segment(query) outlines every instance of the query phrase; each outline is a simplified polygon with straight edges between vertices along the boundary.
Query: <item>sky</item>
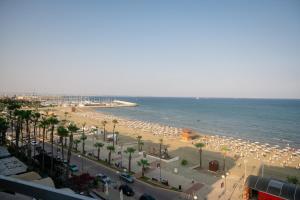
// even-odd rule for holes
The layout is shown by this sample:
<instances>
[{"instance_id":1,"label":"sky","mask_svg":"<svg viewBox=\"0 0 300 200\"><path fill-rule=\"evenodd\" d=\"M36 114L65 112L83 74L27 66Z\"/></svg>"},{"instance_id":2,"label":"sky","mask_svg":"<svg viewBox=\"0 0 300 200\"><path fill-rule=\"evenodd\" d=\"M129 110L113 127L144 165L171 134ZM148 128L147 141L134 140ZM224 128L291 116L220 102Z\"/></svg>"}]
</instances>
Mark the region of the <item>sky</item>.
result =
<instances>
[{"instance_id":1,"label":"sky","mask_svg":"<svg viewBox=\"0 0 300 200\"><path fill-rule=\"evenodd\" d=\"M274 98L300 98L300 0L259 0L195 1L157 0L145 1L141 0L99 1L94 0L44 1L0 0L0 93L27 93L93 95L192 97Z\"/></svg>"}]
</instances>

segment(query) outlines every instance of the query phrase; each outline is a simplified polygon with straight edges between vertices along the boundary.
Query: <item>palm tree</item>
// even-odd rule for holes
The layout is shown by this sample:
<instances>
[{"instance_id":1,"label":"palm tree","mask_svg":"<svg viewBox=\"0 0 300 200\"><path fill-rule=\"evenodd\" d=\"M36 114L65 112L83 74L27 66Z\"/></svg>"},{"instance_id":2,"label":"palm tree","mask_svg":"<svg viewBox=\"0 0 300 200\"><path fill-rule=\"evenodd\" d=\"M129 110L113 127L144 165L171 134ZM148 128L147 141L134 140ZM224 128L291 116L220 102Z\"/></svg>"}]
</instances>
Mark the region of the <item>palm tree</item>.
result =
<instances>
[{"instance_id":1,"label":"palm tree","mask_svg":"<svg viewBox=\"0 0 300 200\"><path fill-rule=\"evenodd\" d=\"M45 117L44 116L40 122L40 126L41 126L43 130L42 137L42 151L43 149L42 153L43 151L42 156L42 171L44 171L44 159L45 149L44 151L45 147L44 149L45 139L45 134L47 127L48 129L49 123L49 122L47 118Z\"/></svg>"},{"instance_id":2,"label":"palm tree","mask_svg":"<svg viewBox=\"0 0 300 200\"><path fill-rule=\"evenodd\" d=\"M15 110L15 116L17 116L18 120L19 135L21 136L21 145L23 148L23 140L24 142L23 133L23 126L24 120L26 113L25 115L25 110Z\"/></svg>"},{"instance_id":3,"label":"palm tree","mask_svg":"<svg viewBox=\"0 0 300 200\"><path fill-rule=\"evenodd\" d=\"M62 159L64 162L64 151L63 138L68 137L68 133L69 133L68 129L67 129L63 126L58 126L57 129L57 135L60 136L61 146Z\"/></svg>"},{"instance_id":4,"label":"palm tree","mask_svg":"<svg viewBox=\"0 0 300 200\"><path fill-rule=\"evenodd\" d=\"M159 139L159 150L160 148L159 153L159 157L162 158L162 151L163 139L161 139L163 138Z\"/></svg>"},{"instance_id":5,"label":"palm tree","mask_svg":"<svg viewBox=\"0 0 300 200\"><path fill-rule=\"evenodd\" d=\"M82 139L82 154L85 154L85 141L87 138L86 134L85 136L84 134L84 132L80 138L81 141Z\"/></svg>"},{"instance_id":6,"label":"palm tree","mask_svg":"<svg viewBox=\"0 0 300 200\"><path fill-rule=\"evenodd\" d=\"M6 141L6 134L8 127L9 129L9 124L7 120L5 118L1 117L0 118L0 126L1 140L1 144L4 145L5 145Z\"/></svg>"},{"instance_id":7,"label":"palm tree","mask_svg":"<svg viewBox=\"0 0 300 200\"><path fill-rule=\"evenodd\" d=\"M104 119L101 123L103 127L103 141L107 140L106 139L106 131L105 127L108 122L105 120Z\"/></svg>"},{"instance_id":8,"label":"palm tree","mask_svg":"<svg viewBox=\"0 0 300 200\"><path fill-rule=\"evenodd\" d=\"M140 151L143 151L144 142L142 140L140 143Z\"/></svg>"},{"instance_id":9,"label":"palm tree","mask_svg":"<svg viewBox=\"0 0 300 200\"><path fill-rule=\"evenodd\" d=\"M75 144L75 150L77 153L78 149L78 145L81 141L79 139L75 139L73 143Z\"/></svg>"},{"instance_id":10,"label":"palm tree","mask_svg":"<svg viewBox=\"0 0 300 200\"><path fill-rule=\"evenodd\" d=\"M113 148L115 145L115 130L116 124L119 122L115 119L112 121L113 125Z\"/></svg>"},{"instance_id":11,"label":"palm tree","mask_svg":"<svg viewBox=\"0 0 300 200\"><path fill-rule=\"evenodd\" d=\"M103 143L97 142L94 144L94 147L98 148L97 149L97 159L100 160L100 149L105 145Z\"/></svg>"},{"instance_id":12,"label":"palm tree","mask_svg":"<svg viewBox=\"0 0 300 200\"><path fill-rule=\"evenodd\" d=\"M139 153L141 150L142 136L137 136L138 148Z\"/></svg>"},{"instance_id":13,"label":"palm tree","mask_svg":"<svg viewBox=\"0 0 300 200\"><path fill-rule=\"evenodd\" d=\"M109 151L108 158L108 162L110 166L111 163L111 156L112 152L116 151L115 150L115 147L111 145L109 145L108 147L107 145L107 150Z\"/></svg>"},{"instance_id":14,"label":"palm tree","mask_svg":"<svg viewBox=\"0 0 300 200\"><path fill-rule=\"evenodd\" d=\"M136 163L140 166L142 166L142 177L144 177L144 174L146 167L150 165L147 159L142 159Z\"/></svg>"},{"instance_id":15,"label":"palm tree","mask_svg":"<svg viewBox=\"0 0 300 200\"><path fill-rule=\"evenodd\" d=\"M223 146L221 149L221 150L223 153L223 170L225 173L226 165L225 167L226 162L225 158L226 160L226 155L229 150L230 149L226 146Z\"/></svg>"},{"instance_id":16,"label":"palm tree","mask_svg":"<svg viewBox=\"0 0 300 200\"><path fill-rule=\"evenodd\" d=\"M51 154L52 152L51 156L52 154L51 159L51 167L50 174L53 175L53 166L54 168L53 163L54 165L53 159L54 161L53 154L54 156L53 152L53 148L54 136L54 130L55 124L56 126L59 122L59 120L55 117L57 116L52 115L54 116L52 116L49 118L48 119L49 124L51 127L51 136L50 141L51 139Z\"/></svg>"},{"instance_id":17,"label":"palm tree","mask_svg":"<svg viewBox=\"0 0 300 200\"><path fill-rule=\"evenodd\" d=\"M14 123L14 117L15 111L21 107L21 106L18 102L11 100L9 100L7 104L8 104L7 106L8 114L9 112L10 128L12 133L13 133Z\"/></svg>"},{"instance_id":18,"label":"palm tree","mask_svg":"<svg viewBox=\"0 0 300 200\"><path fill-rule=\"evenodd\" d=\"M202 167L202 148L206 145L203 143L197 143L196 142L195 147L199 148L200 162L200 170Z\"/></svg>"},{"instance_id":19,"label":"palm tree","mask_svg":"<svg viewBox=\"0 0 300 200\"><path fill-rule=\"evenodd\" d=\"M73 133L77 132L80 129L73 123L72 123L67 127L69 132L70 132L69 137L69 144L67 156L67 163L68 169L66 171L66 177L68 180L69 176L69 172L70 164L71 154L73 143ZM77 150L77 143L76 145L76 152ZM81 140L78 140L78 144L80 141Z\"/></svg>"},{"instance_id":20,"label":"palm tree","mask_svg":"<svg viewBox=\"0 0 300 200\"><path fill-rule=\"evenodd\" d=\"M86 137L84 130L85 132L85 128L86 124L85 121L82 126L82 137L81 135L80 140L82 140L82 154L85 154L85 140L87 139L87 135Z\"/></svg>"},{"instance_id":21,"label":"palm tree","mask_svg":"<svg viewBox=\"0 0 300 200\"><path fill-rule=\"evenodd\" d=\"M64 120L67 121L68 112L64 112L64 118L65 116Z\"/></svg>"},{"instance_id":22,"label":"palm tree","mask_svg":"<svg viewBox=\"0 0 300 200\"><path fill-rule=\"evenodd\" d=\"M36 141L36 133L37 129L36 131L37 127L38 121L41 115L39 112L34 112L33 115L33 119L34 133L34 141ZM36 149L34 146L34 158L35 156L36 152L35 148Z\"/></svg>"},{"instance_id":23,"label":"palm tree","mask_svg":"<svg viewBox=\"0 0 300 200\"><path fill-rule=\"evenodd\" d=\"M31 162L31 143L30 130L29 123L32 117L32 111L30 110L25 110L23 113L23 117L25 121L26 125L26 129L27 141L27 155L29 163Z\"/></svg>"},{"instance_id":24,"label":"palm tree","mask_svg":"<svg viewBox=\"0 0 300 200\"><path fill-rule=\"evenodd\" d=\"M21 112L20 110L15 110L14 112L14 116L16 117L15 130L16 146L17 154L19 151L19 140L22 127L22 119Z\"/></svg>"},{"instance_id":25,"label":"palm tree","mask_svg":"<svg viewBox=\"0 0 300 200\"><path fill-rule=\"evenodd\" d=\"M115 133L116 137L116 146L118 144L119 134L120 133L116 131Z\"/></svg>"},{"instance_id":26,"label":"palm tree","mask_svg":"<svg viewBox=\"0 0 300 200\"><path fill-rule=\"evenodd\" d=\"M128 170L130 173L131 171L131 166L132 154L137 150L132 147L128 147L124 152L127 154L129 154Z\"/></svg>"}]
</instances>

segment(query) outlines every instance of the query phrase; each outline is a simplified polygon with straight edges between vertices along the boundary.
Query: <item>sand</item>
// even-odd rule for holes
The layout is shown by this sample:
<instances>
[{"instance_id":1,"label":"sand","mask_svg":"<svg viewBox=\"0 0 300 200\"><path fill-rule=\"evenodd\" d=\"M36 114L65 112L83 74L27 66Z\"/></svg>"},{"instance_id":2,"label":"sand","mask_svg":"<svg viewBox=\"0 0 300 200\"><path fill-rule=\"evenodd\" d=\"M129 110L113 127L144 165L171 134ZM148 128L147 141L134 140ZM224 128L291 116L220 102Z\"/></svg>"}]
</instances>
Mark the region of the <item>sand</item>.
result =
<instances>
[{"instance_id":1,"label":"sand","mask_svg":"<svg viewBox=\"0 0 300 200\"><path fill-rule=\"evenodd\" d=\"M163 169L171 171L175 168L179 168L180 172L185 178L198 181L206 185L213 187L217 187L217 181L221 179L223 164L223 160L224 152L221 150L223 146L227 146L230 150L226 154L226 170L229 174L231 182L228 187L234 188L237 185L241 185L235 192L232 188L233 196L236 192L236 198L239 198L244 179L244 175L261 175L278 179L286 180L287 176L296 176L300 181L300 154L297 154L298 149L293 149L288 147L283 149L277 146L271 146L268 144L253 143L236 138L206 135L200 133L201 137L195 141L186 142L181 139L180 134L181 129L177 129L162 125L138 121L134 122L130 120L97 112L89 108L81 108L76 110L76 112L71 112L71 108L55 108L53 111L62 119L66 118L64 112L68 112L67 119L76 123L80 126L85 122L87 127L96 126L102 130L101 120L109 121L106 127L107 132L111 132L113 127L112 119L116 118L119 122L116 126L116 131L118 131L120 140L118 144L127 144L131 143L136 144L136 137L141 136L144 143L143 150L148 151L154 147L158 149L160 139L163 139L163 144L168 147L168 152L172 157L179 156L179 161L163 164ZM203 149L202 157L203 161L203 169L199 170L199 150L193 145L198 142L207 144ZM208 171L208 163L213 160L218 160L221 170L217 173L212 173ZM187 166L181 166L180 162L183 158L188 161ZM160 134L156 134L151 131L154 128L161 131Z\"/></svg>"}]
</instances>

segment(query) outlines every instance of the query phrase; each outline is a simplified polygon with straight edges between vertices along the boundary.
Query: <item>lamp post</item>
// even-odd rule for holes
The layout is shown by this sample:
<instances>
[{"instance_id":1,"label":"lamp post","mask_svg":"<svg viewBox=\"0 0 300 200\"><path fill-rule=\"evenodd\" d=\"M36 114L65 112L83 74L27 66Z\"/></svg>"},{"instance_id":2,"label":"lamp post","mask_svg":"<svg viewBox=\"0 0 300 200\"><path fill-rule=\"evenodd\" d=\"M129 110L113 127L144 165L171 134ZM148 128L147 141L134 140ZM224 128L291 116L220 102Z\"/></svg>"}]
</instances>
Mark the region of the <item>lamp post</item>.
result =
<instances>
[{"instance_id":1,"label":"lamp post","mask_svg":"<svg viewBox=\"0 0 300 200\"><path fill-rule=\"evenodd\" d=\"M122 143L120 149L121 147L121 168L123 168L123 145Z\"/></svg>"},{"instance_id":2,"label":"lamp post","mask_svg":"<svg viewBox=\"0 0 300 200\"><path fill-rule=\"evenodd\" d=\"M222 174L222 178L224 179L224 196L226 193L226 179L228 175L229 177L229 173L228 172L223 175Z\"/></svg>"},{"instance_id":3,"label":"lamp post","mask_svg":"<svg viewBox=\"0 0 300 200\"><path fill-rule=\"evenodd\" d=\"M262 159L262 178L264 175L264 161Z\"/></svg>"},{"instance_id":4,"label":"lamp post","mask_svg":"<svg viewBox=\"0 0 300 200\"><path fill-rule=\"evenodd\" d=\"M83 157L80 155L77 156L80 158L81 158L81 173L83 173Z\"/></svg>"},{"instance_id":5,"label":"lamp post","mask_svg":"<svg viewBox=\"0 0 300 200\"><path fill-rule=\"evenodd\" d=\"M247 170L246 172L247 168L247 164L248 160L245 159L244 162L244 184L246 181L246 174Z\"/></svg>"}]
</instances>

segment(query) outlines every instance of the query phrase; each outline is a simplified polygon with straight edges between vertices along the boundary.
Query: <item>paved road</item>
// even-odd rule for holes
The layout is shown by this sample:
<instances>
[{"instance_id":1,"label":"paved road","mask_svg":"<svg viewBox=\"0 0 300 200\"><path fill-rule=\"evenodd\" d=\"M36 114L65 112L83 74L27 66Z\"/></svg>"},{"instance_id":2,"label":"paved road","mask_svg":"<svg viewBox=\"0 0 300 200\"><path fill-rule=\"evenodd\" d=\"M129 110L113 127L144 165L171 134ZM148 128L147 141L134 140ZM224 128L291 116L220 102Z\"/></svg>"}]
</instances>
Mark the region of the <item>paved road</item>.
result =
<instances>
[{"instance_id":1,"label":"paved road","mask_svg":"<svg viewBox=\"0 0 300 200\"><path fill-rule=\"evenodd\" d=\"M118 175L116 171L100 164L96 162L85 158L79 157L76 154L72 153L71 162L71 164L76 164L81 172L82 166L81 162L82 164L83 162L83 172L87 172L91 175L95 175L99 173L100 173L104 174L108 176L114 181L118 182L120 181ZM134 198L134 199L138 199L143 193L147 193L150 194L158 200L172 200L179 199L180 194L176 192L163 189L150 185L138 180L137 180L132 184L128 184L132 187L136 194ZM48 152L50 152L50 145L45 143L45 147ZM56 155L56 147L54 147L54 155ZM117 192L115 191L110 191L113 192Z\"/></svg>"}]
</instances>

